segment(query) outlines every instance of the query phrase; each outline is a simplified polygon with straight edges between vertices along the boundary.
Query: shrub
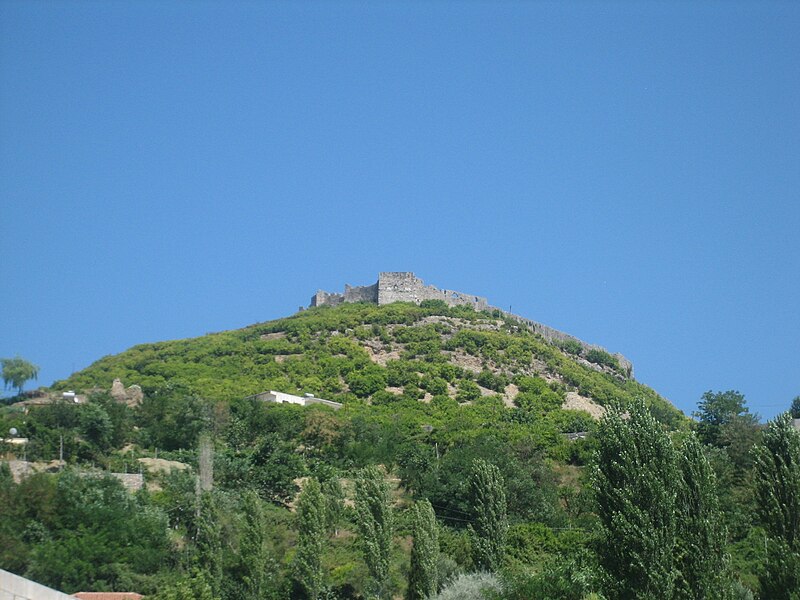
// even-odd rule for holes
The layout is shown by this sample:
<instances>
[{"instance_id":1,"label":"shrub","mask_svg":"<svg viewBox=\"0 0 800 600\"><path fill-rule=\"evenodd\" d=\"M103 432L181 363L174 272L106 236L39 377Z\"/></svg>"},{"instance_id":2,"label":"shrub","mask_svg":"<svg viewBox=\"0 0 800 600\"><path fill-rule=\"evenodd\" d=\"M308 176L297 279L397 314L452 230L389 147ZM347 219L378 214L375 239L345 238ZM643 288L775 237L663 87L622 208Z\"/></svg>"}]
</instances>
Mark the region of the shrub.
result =
<instances>
[{"instance_id":1,"label":"shrub","mask_svg":"<svg viewBox=\"0 0 800 600\"><path fill-rule=\"evenodd\" d=\"M429 600L485 600L487 593L499 593L503 590L499 580L494 574L483 572L463 574L445 585L439 593Z\"/></svg>"},{"instance_id":2,"label":"shrub","mask_svg":"<svg viewBox=\"0 0 800 600\"><path fill-rule=\"evenodd\" d=\"M619 370L620 366L617 358L602 350L598 349L591 349L586 354L586 359L590 362L603 366L607 366L614 369Z\"/></svg>"}]
</instances>

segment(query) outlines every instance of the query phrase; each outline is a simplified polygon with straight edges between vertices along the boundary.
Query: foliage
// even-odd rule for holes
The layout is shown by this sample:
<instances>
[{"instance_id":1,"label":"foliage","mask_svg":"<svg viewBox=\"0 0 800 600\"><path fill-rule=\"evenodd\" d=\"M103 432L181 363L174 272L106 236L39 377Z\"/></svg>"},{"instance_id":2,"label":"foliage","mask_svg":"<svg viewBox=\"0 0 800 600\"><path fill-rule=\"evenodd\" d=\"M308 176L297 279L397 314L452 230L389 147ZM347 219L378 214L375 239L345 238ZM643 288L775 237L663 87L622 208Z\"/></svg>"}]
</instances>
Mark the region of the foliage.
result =
<instances>
[{"instance_id":1,"label":"foliage","mask_svg":"<svg viewBox=\"0 0 800 600\"><path fill-rule=\"evenodd\" d=\"M677 597L694 599L723 598L729 586L725 553L725 531L719 505L713 471L696 437L691 435L685 440L678 457L678 465L680 473L680 484L676 500L677 515L676 546L680 575L677 585Z\"/></svg>"},{"instance_id":2,"label":"foliage","mask_svg":"<svg viewBox=\"0 0 800 600\"><path fill-rule=\"evenodd\" d=\"M699 420L697 429L700 439L703 443L718 446L724 445L723 435L726 427L738 422L748 425L755 425L758 421L758 416L750 413L743 394L733 390L715 393L710 390L704 393L698 405L698 410L692 414Z\"/></svg>"},{"instance_id":3,"label":"foliage","mask_svg":"<svg viewBox=\"0 0 800 600\"><path fill-rule=\"evenodd\" d=\"M6 390L10 387L17 389L18 394L21 394L24 384L28 381L37 379L39 370L38 366L18 356L14 358L4 358L0 359L0 365L2 368L2 376Z\"/></svg>"},{"instance_id":4,"label":"foliage","mask_svg":"<svg viewBox=\"0 0 800 600\"><path fill-rule=\"evenodd\" d=\"M585 358L590 362L603 366L606 366L618 370L620 367L618 359L607 352L603 350L592 348L586 352Z\"/></svg>"},{"instance_id":5,"label":"foliage","mask_svg":"<svg viewBox=\"0 0 800 600\"><path fill-rule=\"evenodd\" d=\"M293 562L293 598L304 598L310 600L315 600L320 596L324 583L321 561L327 528L326 509L325 499L319 482L312 477L305 484L299 498L297 507L298 529L298 537L297 550Z\"/></svg>"},{"instance_id":6,"label":"foliage","mask_svg":"<svg viewBox=\"0 0 800 600\"><path fill-rule=\"evenodd\" d=\"M483 600L492 592L498 593L503 589L500 581L495 575L485 572L478 572L476 573L464 574L460 575L452 581L446 584L440 592L429 599L431 600Z\"/></svg>"},{"instance_id":7,"label":"foliage","mask_svg":"<svg viewBox=\"0 0 800 600\"><path fill-rule=\"evenodd\" d=\"M674 557L676 529L675 502L679 477L675 452L669 438L658 423L640 403L629 406L629 418L618 408L613 409L602 419L597 433L599 444L592 485L595 490L596 507L602 530L602 538L597 547L600 563L605 573L605 588L609 598L670 598L673 593L677 572Z\"/></svg>"},{"instance_id":8,"label":"foliage","mask_svg":"<svg viewBox=\"0 0 800 600\"><path fill-rule=\"evenodd\" d=\"M217 497L213 491L201 492L199 499L197 530L196 534L197 562L207 574L210 587L216 592L220 591L222 584L223 562L223 540L221 516Z\"/></svg>"},{"instance_id":9,"label":"foliage","mask_svg":"<svg viewBox=\"0 0 800 600\"><path fill-rule=\"evenodd\" d=\"M415 503L412 509L412 537L413 543L411 556L408 589L406 595L407 600L424 600L437 592L438 565L439 553L437 525L433 508L426 499Z\"/></svg>"},{"instance_id":10,"label":"foliage","mask_svg":"<svg viewBox=\"0 0 800 600\"><path fill-rule=\"evenodd\" d=\"M800 395L797 395L792 401L790 408L790 413L793 419L800 419Z\"/></svg>"},{"instance_id":11,"label":"foliage","mask_svg":"<svg viewBox=\"0 0 800 600\"><path fill-rule=\"evenodd\" d=\"M202 570L196 570L190 575L185 575L173 583L166 586L153 596L153 600L218 600L214 593L206 575Z\"/></svg>"},{"instance_id":12,"label":"foliage","mask_svg":"<svg viewBox=\"0 0 800 600\"><path fill-rule=\"evenodd\" d=\"M106 393L92 393L87 404L56 402L23 412L14 407L0 408L0 426L30 438L27 456L48 461L58 457L62 439L65 461L76 468L62 475L32 475L16 485L0 472L0 566L78 588L117 589L213 597L225 600L256 597L277 600L303 595L292 587L303 552L301 517L289 508L297 505L298 483L312 479L322 482L324 531L319 555L320 597L357 598L415 593L404 585L415 546L406 543L420 525L403 506L428 501L436 508L439 549L435 572L439 583L471 570L488 548L474 532L504 531L506 521L510 534L490 548L496 562L517 569L521 590L540 590L543 595L570 597L577 589L593 590L593 562L580 553L594 535L597 520L588 507L582 466L597 443L594 422L585 413L561 410L566 391L576 391L604 405L629 405L639 397L658 421L676 430L688 429L685 418L652 390L609 369L596 369L501 316L433 303L376 306L367 304L314 308L285 319L194 339L141 345L101 360L57 385L56 389L108 388L115 377L143 386L143 405L129 408ZM110 470L134 472L155 458L182 463L167 473L144 473L148 490L132 495L87 490L83 474L91 463ZM505 496L505 518L479 518L472 480L475 460L485 461ZM251 396L268 388L342 401L343 409L266 404ZM206 431L214 440L214 490L196 496L197 439ZM738 553L745 583L751 585L764 560L752 535ZM723 498L740 523L736 532L750 532L748 496L735 492ZM748 490L748 466L735 477L736 490ZM502 396L512 383L519 389L514 408ZM589 431L589 438L570 443L562 432ZM722 463L729 470L734 443L726 443ZM392 503L388 480L402 483ZM102 506L94 513L77 509L81 504ZM65 501L66 489L74 489L75 498ZM398 507L395 538L393 503Z\"/></svg>"},{"instance_id":13,"label":"foliage","mask_svg":"<svg viewBox=\"0 0 800 600\"><path fill-rule=\"evenodd\" d=\"M101 589L114 586L138 575L157 571L169 562L166 517L161 511L148 506L145 499L131 496L117 479L110 477L85 476L69 469L58 477L54 489L44 488L52 495L52 505L39 504L34 514L37 522L41 523L39 541L32 550L27 574L35 580L70 593L87 588Z\"/></svg>"},{"instance_id":14,"label":"foliage","mask_svg":"<svg viewBox=\"0 0 800 600\"><path fill-rule=\"evenodd\" d=\"M477 568L494 572L500 565L508 527L507 518L507 505L503 479L497 467L481 459L476 459L473 463L469 484L469 495L473 513L473 522L471 526L474 533L474 561Z\"/></svg>"},{"instance_id":15,"label":"foliage","mask_svg":"<svg viewBox=\"0 0 800 600\"><path fill-rule=\"evenodd\" d=\"M355 483L355 508L364 557L372 580L372 585L378 597L387 597L388 574L394 524L389 487L381 471L375 466L363 468L358 474Z\"/></svg>"},{"instance_id":16,"label":"foliage","mask_svg":"<svg viewBox=\"0 0 800 600\"><path fill-rule=\"evenodd\" d=\"M582 600L590 598L599 585L591 556L584 552L572 556L560 556L556 559L549 561L540 572L528 570L507 573L503 581L503 590L497 597L504 600L528 600L534 598L553 600Z\"/></svg>"},{"instance_id":17,"label":"foliage","mask_svg":"<svg viewBox=\"0 0 800 600\"><path fill-rule=\"evenodd\" d=\"M800 432L794 429L790 414L785 412L770 422L760 444L755 451L757 465L755 487L758 500L758 516L769 538L767 564L762 579L762 591L772 598L791 598L794 590L800 590Z\"/></svg>"},{"instance_id":18,"label":"foliage","mask_svg":"<svg viewBox=\"0 0 800 600\"><path fill-rule=\"evenodd\" d=\"M243 587L241 597L250 600L257 600L266 596L268 585L268 570L270 566L268 542L268 525L262 502L258 496L252 489L244 493L242 505L243 525L239 549L240 564L241 571L239 576Z\"/></svg>"}]
</instances>

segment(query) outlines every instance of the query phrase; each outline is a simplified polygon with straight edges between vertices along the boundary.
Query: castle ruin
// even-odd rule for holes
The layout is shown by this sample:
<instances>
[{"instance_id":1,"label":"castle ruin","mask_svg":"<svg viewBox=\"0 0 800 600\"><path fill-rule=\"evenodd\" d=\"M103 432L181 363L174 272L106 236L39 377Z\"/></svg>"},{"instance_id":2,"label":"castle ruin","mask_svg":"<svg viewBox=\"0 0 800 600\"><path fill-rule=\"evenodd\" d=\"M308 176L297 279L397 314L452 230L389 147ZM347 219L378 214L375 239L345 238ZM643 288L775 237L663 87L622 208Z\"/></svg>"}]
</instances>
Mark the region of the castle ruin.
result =
<instances>
[{"instance_id":1,"label":"castle ruin","mask_svg":"<svg viewBox=\"0 0 800 600\"><path fill-rule=\"evenodd\" d=\"M606 350L600 346L589 344L571 335L490 305L486 298L447 289L440 289L432 285L427 285L411 272L380 272L377 283L366 286L355 286L345 285L344 293L331 293L320 289L311 299L310 307L325 306L336 306L343 303L366 302L382 305L400 301L418 304L425 300L442 300L450 307L464 305L472 306L477 311L496 311L542 337L550 343L577 342L585 351L594 350ZM633 378L633 366L630 360L618 353L613 353L623 372Z\"/></svg>"}]
</instances>

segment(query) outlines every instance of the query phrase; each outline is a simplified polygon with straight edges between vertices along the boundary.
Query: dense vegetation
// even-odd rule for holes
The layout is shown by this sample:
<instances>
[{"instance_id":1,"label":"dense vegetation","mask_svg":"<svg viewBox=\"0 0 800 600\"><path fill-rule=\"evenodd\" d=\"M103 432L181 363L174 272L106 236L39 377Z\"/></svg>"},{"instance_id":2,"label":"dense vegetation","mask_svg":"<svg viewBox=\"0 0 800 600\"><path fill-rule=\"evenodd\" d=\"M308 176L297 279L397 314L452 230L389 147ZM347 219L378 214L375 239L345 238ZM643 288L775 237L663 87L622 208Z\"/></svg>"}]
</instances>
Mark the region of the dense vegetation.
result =
<instances>
[{"instance_id":1,"label":"dense vegetation","mask_svg":"<svg viewBox=\"0 0 800 600\"><path fill-rule=\"evenodd\" d=\"M739 393L707 393L699 402L696 426L650 389L627 378L610 355L569 345L554 346L503 317L428 301L420 306L354 304L303 311L289 318L194 339L137 346L117 356L106 357L53 388L90 391L88 403L56 401L24 411L17 404L1 409L0 426L29 438L27 460L50 461L63 455L66 465L13 482L6 466L0 473L0 566L63 590L134 590L162 600L255 598L474 597L481 591L498 598L705 598L790 597L800 563L799 533L800 461L796 431L780 420L765 435ZM271 389L300 394L307 392L345 404L338 412L323 406L268 405L248 396ZM141 406L126 406L107 393L114 378L144 388ZM568 391L611 412L599 425L586 412L561 408ZM109 472L137 472L144 469L147 486L131 494ZM171 470L147 472L155 457L175 461ZM588 432L572 442L564 433Z\"/></svg>"}]
</instances>

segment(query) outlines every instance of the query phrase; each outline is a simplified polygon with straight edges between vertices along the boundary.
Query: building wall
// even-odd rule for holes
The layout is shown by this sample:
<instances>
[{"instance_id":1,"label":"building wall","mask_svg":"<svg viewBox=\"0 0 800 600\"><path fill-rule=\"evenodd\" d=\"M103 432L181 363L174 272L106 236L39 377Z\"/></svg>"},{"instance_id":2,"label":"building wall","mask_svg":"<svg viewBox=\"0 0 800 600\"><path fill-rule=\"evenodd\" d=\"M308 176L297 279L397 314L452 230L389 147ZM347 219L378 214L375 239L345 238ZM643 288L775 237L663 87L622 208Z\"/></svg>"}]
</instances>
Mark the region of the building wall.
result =
<instances>
[{"instance_id":1,"label":"building wall","mask_svg":"<svg viewBox=\"0 0 800 600\"><path fill-rule=\"evenodd\" d=\"M74 597L42 585L25 578L0 569L0 600L75 600Z\"/></svg>"}]
</instances>

